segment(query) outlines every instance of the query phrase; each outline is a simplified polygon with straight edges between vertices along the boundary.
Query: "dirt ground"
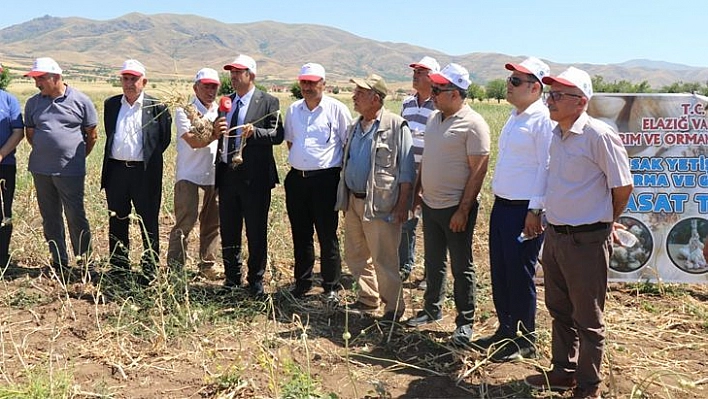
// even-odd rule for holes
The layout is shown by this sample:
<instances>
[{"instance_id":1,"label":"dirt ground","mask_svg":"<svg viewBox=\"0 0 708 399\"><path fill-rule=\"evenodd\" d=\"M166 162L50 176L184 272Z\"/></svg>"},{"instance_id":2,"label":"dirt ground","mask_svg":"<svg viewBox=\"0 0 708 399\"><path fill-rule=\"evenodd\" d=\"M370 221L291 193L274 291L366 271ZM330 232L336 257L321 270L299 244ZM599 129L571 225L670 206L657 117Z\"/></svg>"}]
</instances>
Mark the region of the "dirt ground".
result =
<instances>
[{"instance_id":1,"label":"dirt ground","mask_svg":"<svg viewBox=\"0 0 708 399\"><path fill-rule=\"evenodd\" d=\"M167 298L170 291L155 287L124 291L106 279L84 283L78 275L67 285L40 273L40 269L20 264L3 272L1 325L2 355L0 374L6 387L26 387L29 381L48 384L51 390L68 393L57 397L173 398L269 398L273 397L380 398L497 398L568 397L528 390L522 378L549 364L550 320L543 304L543 286L539 286L538 325L540 359L498 365L477 352L454 350L446 342L455 325L452 301L445 303L445 318L438 324L416 330L379 322L376 318L345 314L340 308L323 303L316 290L306 300L296 301L286 293L288 286L278 284L280 272L287 276L289 265L275 265L269 299L255 301L242 291L223 293L217 283L190 278L188 298L181 298L173 312L189 316L177 321L167 319L165 311L153 312L157 308L169 309ZM704 286L616 285L609 290L606 317L608 329L607 352L603 368L603 398L708 398L708 289ZM479 263L478 317L474 338L494 332L495 322L484 261ZM423 292L408 281L405 291L408 316L421 307ZM351 291L345 291L343 300L352 299ZM149 291L144 301L139 296Z\"/></svg>"}]
</instances>

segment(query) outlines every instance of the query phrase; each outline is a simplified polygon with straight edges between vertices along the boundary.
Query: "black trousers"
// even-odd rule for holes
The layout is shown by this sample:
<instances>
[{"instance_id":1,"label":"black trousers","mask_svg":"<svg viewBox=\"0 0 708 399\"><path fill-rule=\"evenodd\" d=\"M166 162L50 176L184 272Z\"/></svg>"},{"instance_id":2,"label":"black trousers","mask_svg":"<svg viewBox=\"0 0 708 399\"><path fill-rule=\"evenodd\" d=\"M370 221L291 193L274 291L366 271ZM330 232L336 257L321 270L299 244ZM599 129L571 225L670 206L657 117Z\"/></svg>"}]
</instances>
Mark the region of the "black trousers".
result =
<instances>
[{"instance_id":1,"label":"black trousers","mask_svg":"<svg viewBox=\"0 0 708 399\"><path fill-rule=\"evenodd\" d=\"M334 210L340 173L340 168L328 169L309 172L304 172L293 169L287 175L285 181L286 205L292 231L295 263L294 268L294 275L297 287L308 290L312 285L313 270L315 258L313 234L316 230L321 251L320 256L322 284L325 291L332 291L337 289L341 275L341 257L337 233L338 223L338 212Z\"/></svg>"},{"instance_id":2,"label":"black trousers","mask_svg":"<svg viewBox=\"0 0 708 399\"><path fill-rule=\"evenodd\" d=\"M0 267L4 268L10 259L9 247L13 228L12 220L5 222L6 219L11 219L12 215L12 206L14 197L16 178L16 165L0 165L0 199L2 203L2 222L0 225Z\"/></svg>"},{"instance_id":3,"label":"black trousers","mask_svg":"<svg viewBox=\"0 0 708 399\"><path fill-rule=\"evenodd\" d=\"M139 217L138 224L140 228L144 251L141 258L141 262L144 272L153 274L159 264L159 211L161 206L162 182L162 174L154 171L145 171L142 162L130 163L110 159L107 164L108 172L105 190L109 210L116 213L109 218L109 231L110 263L113 268L126 271L130 269L129 254L129 233L131 205L135 208L135 212Z\"/></svg>"},{"instance_id":4,"label":"black trousers","mask_svg":"<svg viewBox=\"0 0 708 399\"><path fill-rule=\"evenodd\" d=\"M245 223L248 252L249 256L247 262L248 269L247 280L252 289L257 289L262 286L267 260L267 232L268 216L271 200L271 189L266 181L251 181L246 179L243 171L220 162L217 166L217 189L219 200L220 232L222 247L222 255L227 283L241 285L242 270L242 230Z\"/></svg>"}]
</instances>

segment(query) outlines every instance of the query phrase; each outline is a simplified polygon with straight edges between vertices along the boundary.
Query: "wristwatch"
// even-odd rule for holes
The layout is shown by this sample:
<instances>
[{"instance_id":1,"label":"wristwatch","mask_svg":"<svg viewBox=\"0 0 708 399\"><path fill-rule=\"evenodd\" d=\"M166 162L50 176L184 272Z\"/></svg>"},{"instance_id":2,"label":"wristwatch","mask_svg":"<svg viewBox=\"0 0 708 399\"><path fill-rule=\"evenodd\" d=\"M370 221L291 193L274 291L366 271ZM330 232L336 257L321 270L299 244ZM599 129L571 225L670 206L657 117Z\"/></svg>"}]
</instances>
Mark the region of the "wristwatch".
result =
<instances>
[{"instance_id":1,"label":"wristwatch","mask_svg":"<svg viewBox=\"0 0 708 399\"><path fill-rule=\"evenodd\" d=\"M542 209L528 209L528 212L532 213L533 215L538 216L542 213Z\"/></svg>"}]
</instances>

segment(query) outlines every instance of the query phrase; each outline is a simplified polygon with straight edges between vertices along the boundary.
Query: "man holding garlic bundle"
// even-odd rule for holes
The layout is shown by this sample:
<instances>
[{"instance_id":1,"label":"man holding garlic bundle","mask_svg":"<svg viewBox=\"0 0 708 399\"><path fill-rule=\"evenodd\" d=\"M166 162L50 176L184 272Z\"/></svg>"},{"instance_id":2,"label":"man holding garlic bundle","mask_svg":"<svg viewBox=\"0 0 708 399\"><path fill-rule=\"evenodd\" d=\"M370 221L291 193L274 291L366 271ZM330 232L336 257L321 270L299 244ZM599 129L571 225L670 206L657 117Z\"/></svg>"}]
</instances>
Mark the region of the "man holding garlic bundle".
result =
<instances>
[{"instance_id":1,"label":"man holding garlic bundle","mask_svg":"<svg viewBox=\"0 0 708 399\"><path fill-rule=\"evenodd\" d=\"M216 185L219 201L220 230L222 246L222 255L226 278L224 284L225 288L236 288L242 285L242 229L245 222L248 247L248 273L249 293L256 298L264 294L263 281L267 260L267 242L268 216L271 200L271 191L279 182L272 147L283 142L284 132L279 113L279 99L254 87L257 70L255 59L242 54L223 68L229 72L234 92L231 96L232 104L230 111L215 122L215 133L221 137L216 158Z\"/></svg>"},{"instance_id":2,"label":"man holding garlic bundle","mask_svg":"<svg viewBox=\"0 0 708 399\"><path fill-rule=\"evenodd\" d=\"M197 129L187 115L188 107L176 109L175 116L177 131L177 149L174 197L175 224L170 234L169 244L167 256L168 266L179 270L184 267L187 257L188 236L199 219L199 251L198 264L200 276L210 279L219 279L219 274L215 269L216 256L218 247L219 225L218 205L214 186L215 180L215 158L218 144L216 140L204 140L196 133ZM209 68L202 68L196 74L193 87L195 95L190 104L198 114L211 124L218 116L218 105L215 101L220 84L220 79L216 70ZM201 211L199 207L199 191L203 191Z\"/></svg>"}]
</instances>

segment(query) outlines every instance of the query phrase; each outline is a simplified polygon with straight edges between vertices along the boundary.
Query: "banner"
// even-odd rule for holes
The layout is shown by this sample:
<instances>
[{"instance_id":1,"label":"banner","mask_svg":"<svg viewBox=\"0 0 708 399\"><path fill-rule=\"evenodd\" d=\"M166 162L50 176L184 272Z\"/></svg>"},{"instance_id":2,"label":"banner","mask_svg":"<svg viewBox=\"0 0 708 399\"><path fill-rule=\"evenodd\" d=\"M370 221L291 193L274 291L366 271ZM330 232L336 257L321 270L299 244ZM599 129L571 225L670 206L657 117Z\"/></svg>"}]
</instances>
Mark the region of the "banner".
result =
<instances>
[{"instance_id":1,"label":"banner","mask_svg":"<svg viewBox=\"0 0 708 399\"><path fill-rule=\"evenodd\" d=\"M708 123L706 119L707 97L689 94L610 94L598 93L589 102L588 113L616 128L628 152L634 183L634 189L625 212L619 220L631 234L623 236L624 245L615 245L610 264L610 280L631 282L660 280L665 282L708 283L708 264L702 252L708 238Z\"/></svg>"}]
</instances>

